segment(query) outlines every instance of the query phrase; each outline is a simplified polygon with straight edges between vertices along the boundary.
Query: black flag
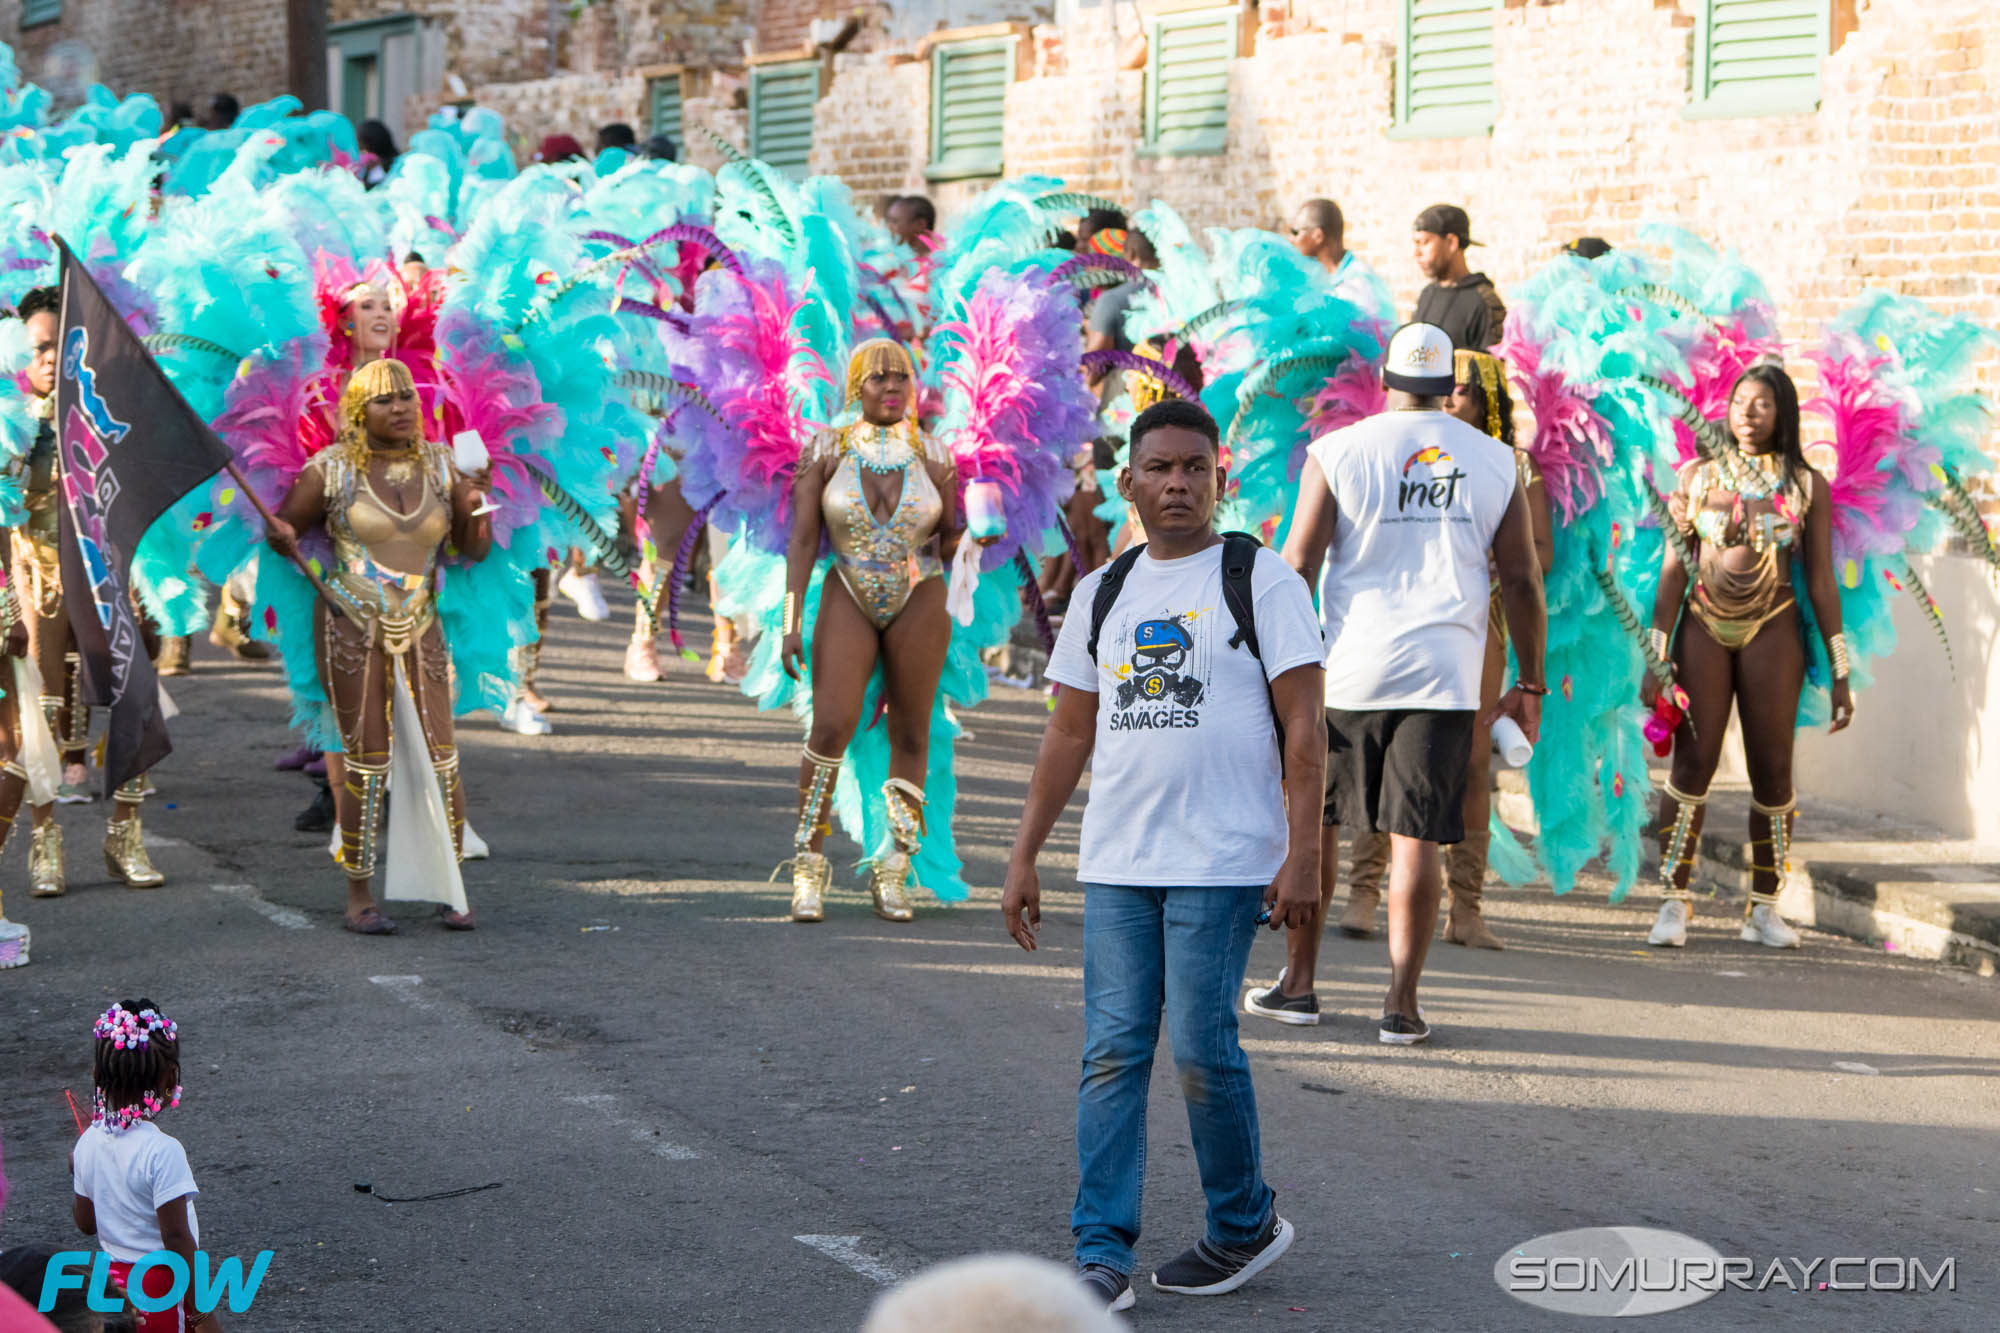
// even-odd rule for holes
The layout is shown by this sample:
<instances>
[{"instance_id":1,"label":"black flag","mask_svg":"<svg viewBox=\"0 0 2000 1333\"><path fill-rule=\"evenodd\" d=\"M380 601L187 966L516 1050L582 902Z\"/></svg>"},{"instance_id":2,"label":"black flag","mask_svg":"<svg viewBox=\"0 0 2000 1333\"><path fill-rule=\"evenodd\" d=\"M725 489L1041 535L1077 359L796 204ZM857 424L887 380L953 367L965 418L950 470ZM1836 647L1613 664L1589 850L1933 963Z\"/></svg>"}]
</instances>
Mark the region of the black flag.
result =
<instances>
[{"instance_id":1,"label":"black flag","mask_svg":"<svg viewBox=\"0 0 2000 1333\"><path fill-rule=\"evenodd\" d=\"M129 580L133 554L145 532L167 509L230 462L231 452L187 404L66 244L62 244L62 292L55 421L62 500L60 554L65 603L79 659L82 699L110 710L103 768L106 795L163 759L172 749L160 708L156 674L144 647Z\"/></svg>"}]
</instances>

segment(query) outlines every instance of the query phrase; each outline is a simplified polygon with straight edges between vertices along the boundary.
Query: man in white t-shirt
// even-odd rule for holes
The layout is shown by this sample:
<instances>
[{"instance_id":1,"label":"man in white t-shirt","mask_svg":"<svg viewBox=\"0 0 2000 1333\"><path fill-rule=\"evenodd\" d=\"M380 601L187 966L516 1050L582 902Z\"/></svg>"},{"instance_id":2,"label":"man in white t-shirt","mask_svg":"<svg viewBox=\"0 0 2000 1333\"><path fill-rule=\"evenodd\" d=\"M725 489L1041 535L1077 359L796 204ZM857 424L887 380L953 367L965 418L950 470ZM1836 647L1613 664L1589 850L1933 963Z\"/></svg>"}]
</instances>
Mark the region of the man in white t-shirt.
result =
<instances>
[{"instance_id":1,"label":"man in white t-shirt","mask_svg":"<svg viewBox=\"0 0 2000 1333\"><path fill-rule=\"evenodd\" d=\"M1346 824L1391 835L1389 934L1392 974L1378 1035L1385 1044L1424 1042L1431 1032L1417 1004L1417 986L1435 925L1442 884L1438 847L1463 841L1462 797L1477 711L1491 597L1490 570L1496 573L1520 676L1497 705L1532 740L1538 735L1546 615L1530 514L1511 448L1443 410L1454 384L1450 336L1431 324L1407 324L1392 337L1383 374L1390 410L1314 441L1308 452L1284 557L1309 578L1326 561L1320 597L1327 638L1325 697L1329 738L1321 903L1314 922L1289 936L1287 968L1275 985L1245 997L1250 1012L1295 1022L1317 1022L1313 983L1321 928L1333 894L1339 827Z\"/></svg>"},{"instance_id":2,"label":"man in white t-shirt","mask_svg":"<svg viewBox=\"0 0 2000 1333\"><path fill-rule=\"evenodd\" d=\"M1198 404L1170 399L1145 410L1131 426L1129 461L1117 483L1149 540L1079 582L1046 673L1062 687L1046 730L1009 866L1002 907L1010 934L1032 952L1041 926L1036 859L1090 761L1093 781L1083 816L1078 877L1084 888L1083 960L1086 1037L1076 1125L1080 1183L1071 1223L1083 1281L1111 1309L1129 1308L1140 1219L1147 1095L1161 1018L1167 1019L1208 1207L1205 1237L1152 1275L1157 1289L1209 1296L1237 1289L1287 1249L1293 1235L1263 1177L1254 1094L1233 1008L1263 907L1272 925L1306 926L1317 912L1324 753L1322 639L1306 584L1276 555L1244 536L1219 537L1211 525L1222 482L1216 424Z\"/></svg>"}]
</instances>

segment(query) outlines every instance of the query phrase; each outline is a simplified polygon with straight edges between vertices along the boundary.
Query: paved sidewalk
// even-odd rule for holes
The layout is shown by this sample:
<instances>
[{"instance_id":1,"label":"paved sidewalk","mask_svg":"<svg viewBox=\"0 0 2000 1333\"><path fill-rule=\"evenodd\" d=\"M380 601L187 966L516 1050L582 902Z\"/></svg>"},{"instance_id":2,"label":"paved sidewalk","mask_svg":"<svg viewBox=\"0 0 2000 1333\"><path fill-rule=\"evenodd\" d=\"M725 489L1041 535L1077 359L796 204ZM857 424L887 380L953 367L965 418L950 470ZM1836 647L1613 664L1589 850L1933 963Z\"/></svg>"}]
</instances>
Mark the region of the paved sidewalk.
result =
<instances>
[{"instance_id":1,"label":"paved sidewalk","mask_svg":"<svg viewBox=\"0 0 2000 1333\"><path fill-rule=\"evenodd\" d=\"M1788 919L1880 945L1888 952L1968 967L1989 978L2000 971L2000 846L1955 839L1907 820L1818 800L1801 800L1782 909ZM1695 874L1695 888L1741 904L1748 892L1747 820L1750 799L1745 784L1717 781L1712 789ZM1507 772L1501 778L1498 810L1512 828L1531 834L1535 823L1521 775ZM1643 881L1634 894L1649 891ZM1656 788L1665 775L1654 774Z\"/></svg>"}]
</instances>

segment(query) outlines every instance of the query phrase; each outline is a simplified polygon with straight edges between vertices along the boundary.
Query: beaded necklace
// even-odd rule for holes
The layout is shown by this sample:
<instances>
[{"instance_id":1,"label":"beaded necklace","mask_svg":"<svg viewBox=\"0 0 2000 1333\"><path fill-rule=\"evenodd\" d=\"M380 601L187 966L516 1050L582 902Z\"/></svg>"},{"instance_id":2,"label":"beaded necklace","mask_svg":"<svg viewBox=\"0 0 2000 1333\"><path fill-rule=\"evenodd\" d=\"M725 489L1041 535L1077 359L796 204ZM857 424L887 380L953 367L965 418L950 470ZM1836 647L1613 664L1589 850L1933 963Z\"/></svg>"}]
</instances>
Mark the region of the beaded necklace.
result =
<instances>
[{"instance_id":1,"label":"beaded necklace","mask_svg":"<svg viewBox=\"0 0 2000 1333\"><path fill-rule=\"evenodd\" d=\"M916 457L916 452L902 431L894 427L862 422L850 428L847 438L848 448L861 466L874 473L884 474L905 470Z\"/></svg>"}]
</instances>

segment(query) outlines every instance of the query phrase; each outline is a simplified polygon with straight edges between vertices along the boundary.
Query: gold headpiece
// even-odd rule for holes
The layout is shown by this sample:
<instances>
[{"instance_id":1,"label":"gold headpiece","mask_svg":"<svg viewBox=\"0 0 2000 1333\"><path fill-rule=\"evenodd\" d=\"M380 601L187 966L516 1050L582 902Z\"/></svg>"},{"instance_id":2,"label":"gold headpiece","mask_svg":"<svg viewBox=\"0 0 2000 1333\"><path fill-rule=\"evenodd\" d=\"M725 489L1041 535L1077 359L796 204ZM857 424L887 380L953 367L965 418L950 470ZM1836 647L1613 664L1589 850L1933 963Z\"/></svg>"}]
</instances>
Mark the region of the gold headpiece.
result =
<instances>
[{"instance_id":1,"label":"gold headpiece","mask_svg":"<svg viewBox=\"0 0 2000 1333\"><path fill-rule=\"evenodd\" d=\"M1482 386L1487 412L1486 432L1495 439L1502 439L1500 386L1503 368L1499 359L1487 353L1469 349L1457 349L1454 358L1454 378L1458 384L1468 384L1476 381Z\"/></svg>"},{"instance_id":2,"label":"gold headpiece","mask_svg":"<svg viewBox=\"0 0 2000 1333\"><path fill-rule=\"evenodd\" d=\"M393 295L381 284L372 280L365 279L354 282L342 292L339 304L343 310L363 293L372 291L380 293L385 300L393 301Z\"/></svg>"},{"instance_id":3,"label":"gold headpiece","mask_svg":"<svg viewBox=\"0 0 2000 1333\"><path fill-rule=\"evenodd\" d=\"M873 338L864 342L854 350L848 366L846 386L846 403L852 405L859 402L862 384L870 374L892 370L901 371L912 380L912 389L905 415L913 415L915 411L915 370L908 350L895 340L888 338Z\"/></svg>"},{"instance_id":4,"label":"gold headpiece","mask_svg":"<svg viewBox=\"0 0 2000 1333\"><path fill-rule=\"evenodd\" d=\"M415 389L414 380L407 366L393 358L384 357L368 362L354 371L341 395L340 406L340 419L346 429L358 435L362 430L366 405L371 399L385 394Z\"/></svg>"},{"instance_id":5,"label":"gold headpiece","mask_svg":"<svg viewBox=\"0 0 2000 1333\"><path fill-rule=\"evenodd\" d=\"M1134 410L1142 412L1170 396L1164 382L1160 377L1137 370L1128 370L1126 380L1127 388ZM1164 359L1159 348L1150 341L1134 346L1132 350L1135 355L1160 364L1164 367Z\"/></svg>"}]
</instances>

